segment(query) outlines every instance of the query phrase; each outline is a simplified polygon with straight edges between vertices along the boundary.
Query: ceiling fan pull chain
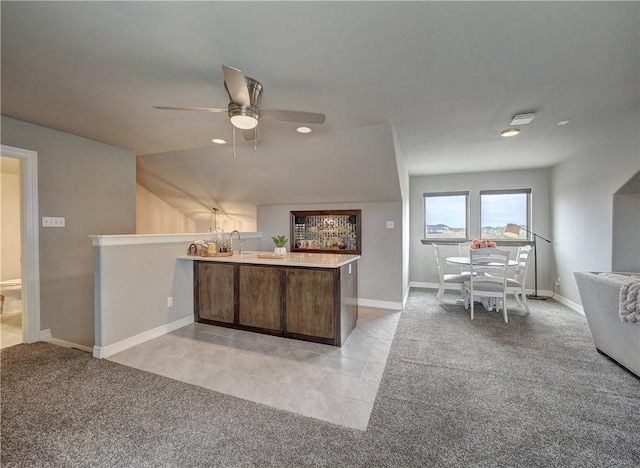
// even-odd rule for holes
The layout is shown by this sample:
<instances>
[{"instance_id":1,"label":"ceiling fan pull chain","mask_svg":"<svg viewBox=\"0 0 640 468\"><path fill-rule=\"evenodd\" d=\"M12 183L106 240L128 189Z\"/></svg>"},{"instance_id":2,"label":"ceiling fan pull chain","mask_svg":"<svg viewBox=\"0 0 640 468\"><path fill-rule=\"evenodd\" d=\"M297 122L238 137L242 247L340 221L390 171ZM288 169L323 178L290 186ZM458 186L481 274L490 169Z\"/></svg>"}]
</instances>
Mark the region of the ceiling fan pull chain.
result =
<instances>
[{"instance_id":1,"label":"ceiling fan pull chain","mask_svg":"<svg viewBox=\"0 0 640 468\"><path fill-rule=\"evenodd\" d=\"M235 159L236 155L236 127L234 126L232 126L233 130L233 156Z\"/></svg>"}]
</instances>

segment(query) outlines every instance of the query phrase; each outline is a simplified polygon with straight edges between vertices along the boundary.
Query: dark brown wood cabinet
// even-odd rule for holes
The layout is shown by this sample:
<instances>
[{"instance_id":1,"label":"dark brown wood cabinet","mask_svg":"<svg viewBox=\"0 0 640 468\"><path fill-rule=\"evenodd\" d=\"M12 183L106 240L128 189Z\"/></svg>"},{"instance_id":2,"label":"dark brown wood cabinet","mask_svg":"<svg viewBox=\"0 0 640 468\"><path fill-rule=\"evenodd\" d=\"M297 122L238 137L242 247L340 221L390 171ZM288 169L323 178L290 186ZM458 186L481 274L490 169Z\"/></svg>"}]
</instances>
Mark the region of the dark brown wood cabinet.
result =
<instances>
[{"instance_id":1,"label":"dark brown wood cabinet","mask_svg":"<svg viewBox=\"0 0 640 468\"><path fill-rule=\"evenodd\" d=\"M282 290L281 285L283 273L280 268L248 265L240 265L239 270L239 296L238 301L239 315L238 324L246 326L276 331L280 331L282 327Z\"/></svg>"},{"instance_id":2,"label":"dark brown wood cabinet","mask_svg":"<svg viewBox=\"0 0 640 468\"><path fill-rule=\"evenodd\" d=\"M348 337L355 327L357 318L357 261L337 268L293 267L288 266L227 263L220 261L194 261L194 315L197 322L229 327L340 346Z\"/></svg>"},{"instance_id":3,"label":"dark brown wood cabinet","mask_svg":"<svg viewBox=\"0 0 640 468\"><path fill-rule=\"evenodd\" d=\"M205 262L195 262L195 305L198 311L198 315L201 319L224 323L234 323L235 319L235 270L234 265L221 263Z\"/></svg>"},{"instance_id":4,"label":"dark brown wood cabinet","mask_svg":"<svg viewBox=\"0 0 640 468\"><path fill-rule=\"evenodd\" d=\"M305 269L286 269L286 331L291 334L314 336L323 338L332 339L336 336L336 309L337 303L335 294L338 277L336 270Z\"/></svg>"}]
</instances>

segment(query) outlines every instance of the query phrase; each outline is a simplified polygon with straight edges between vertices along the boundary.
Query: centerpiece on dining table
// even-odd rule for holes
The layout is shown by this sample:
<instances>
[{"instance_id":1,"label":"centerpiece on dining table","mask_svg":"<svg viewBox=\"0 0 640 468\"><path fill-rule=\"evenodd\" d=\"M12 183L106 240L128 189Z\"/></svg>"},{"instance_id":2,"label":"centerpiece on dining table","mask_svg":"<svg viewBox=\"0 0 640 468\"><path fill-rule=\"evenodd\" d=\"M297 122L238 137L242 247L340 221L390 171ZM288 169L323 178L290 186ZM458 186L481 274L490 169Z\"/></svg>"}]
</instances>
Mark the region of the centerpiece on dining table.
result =
<instances>
[{"instance_id":1,"label":"centerpiece on dining table","mask_svg":"<svg viewBox=\"0 0 640 468\"><path fill-rule=\"evenodd\" d=\"M472 240L470 245L470 249L474 250L478 249L489 248L496 248L497 244L493 241L488 239L475 239L473 240Z\"/></svg>"}]
</instances>

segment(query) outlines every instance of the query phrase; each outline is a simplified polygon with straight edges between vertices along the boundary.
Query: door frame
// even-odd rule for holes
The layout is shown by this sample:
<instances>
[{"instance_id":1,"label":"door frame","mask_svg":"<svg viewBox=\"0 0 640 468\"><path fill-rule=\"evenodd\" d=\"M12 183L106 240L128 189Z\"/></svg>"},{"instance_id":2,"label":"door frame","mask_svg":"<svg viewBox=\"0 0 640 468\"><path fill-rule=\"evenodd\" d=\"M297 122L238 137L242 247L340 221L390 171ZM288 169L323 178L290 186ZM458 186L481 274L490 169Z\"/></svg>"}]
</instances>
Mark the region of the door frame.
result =
<instances>
[{"instance_id":1,"label":"door frame","mask_svg":"<svg viewBox=\"0 0 640 468\"><path fill-rule=\"evenodd\" d=\"M36 342L41 340L40 320L40 279L39 256L39 225L38 202L38 177L37 152L5 145L0 145L0 152L2 156L20 159L21 171L21 256L22 296L23 342L28 343Z\"/></svg>"}]
</instances>

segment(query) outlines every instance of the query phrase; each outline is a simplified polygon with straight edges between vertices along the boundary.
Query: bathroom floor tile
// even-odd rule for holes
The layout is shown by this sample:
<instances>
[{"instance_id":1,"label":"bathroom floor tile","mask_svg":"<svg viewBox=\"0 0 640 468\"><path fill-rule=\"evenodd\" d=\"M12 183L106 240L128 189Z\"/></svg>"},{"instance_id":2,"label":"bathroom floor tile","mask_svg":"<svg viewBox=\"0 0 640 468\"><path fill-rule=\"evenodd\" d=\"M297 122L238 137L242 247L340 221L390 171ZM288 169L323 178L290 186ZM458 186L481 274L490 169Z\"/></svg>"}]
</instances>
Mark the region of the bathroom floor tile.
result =
<instances>
[{"instance_id":1,"label":"bathroom floor tile","mask_svg":"<svg viewBox=\"0 0 640 468\"><path fill-rule=\"evenodd\" d=\"M7 313L6 311L0 315L0 347L4 348L22 343L23 332L22 331L22 312L14 313Z\"/></svg>"}]
</instances>

